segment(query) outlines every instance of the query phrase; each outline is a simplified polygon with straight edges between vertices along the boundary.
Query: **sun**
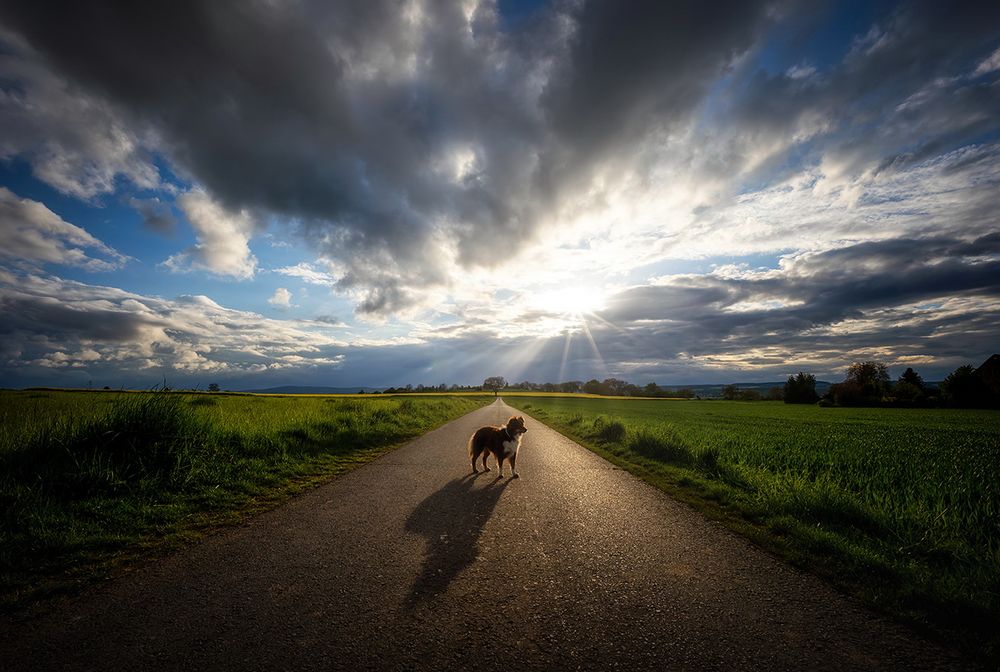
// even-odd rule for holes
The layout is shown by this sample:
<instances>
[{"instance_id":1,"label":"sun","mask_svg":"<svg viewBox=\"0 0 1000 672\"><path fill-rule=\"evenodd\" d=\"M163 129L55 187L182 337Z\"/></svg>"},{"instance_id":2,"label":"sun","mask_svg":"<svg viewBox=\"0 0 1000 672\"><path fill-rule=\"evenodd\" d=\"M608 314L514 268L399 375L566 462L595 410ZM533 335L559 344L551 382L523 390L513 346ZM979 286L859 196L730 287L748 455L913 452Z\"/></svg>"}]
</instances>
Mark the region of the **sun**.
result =
<instances>
[{"instance_id":1,"label":"sun","mask_svg":"<svg viewBox=\"0 0 1000 672\"><path fill-rule=\"evenodd\" d=\"M534 302L538 308L554 314L575 317L596 312L604 307L605 294L602 290L591 287L577 286L562 288L541 292L536 295Z\"/></svg>"}]
</instances>

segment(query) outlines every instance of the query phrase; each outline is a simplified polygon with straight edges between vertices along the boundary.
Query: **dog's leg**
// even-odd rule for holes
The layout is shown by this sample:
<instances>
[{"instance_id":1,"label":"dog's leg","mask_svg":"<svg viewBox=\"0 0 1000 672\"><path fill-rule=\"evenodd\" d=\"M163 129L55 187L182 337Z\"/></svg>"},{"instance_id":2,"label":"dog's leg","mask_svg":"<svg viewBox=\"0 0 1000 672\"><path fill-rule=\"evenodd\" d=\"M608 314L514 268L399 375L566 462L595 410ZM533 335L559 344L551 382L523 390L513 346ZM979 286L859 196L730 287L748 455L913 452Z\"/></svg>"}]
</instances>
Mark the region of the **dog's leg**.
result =
<instances>
[{"instance_id":1,"label":"dog's leg","mask_svg":"<svg viewBox=\"0 0 1000 672\"><path fill-rule=\"evenodd\" d=\"M474 473L478 473L478 471L476 467L476 462L478 458L478 454L473 453L471 460L472 466L472 472Z\"/></svg>"},{"instance_id":2,"label":"dog's leg","mask_svg":"<svg viewBox=\"0 0 1000 672\"><path fill-rule=\"evenodd\" d=\"M482 458L483 466L483 470L486 471L490 471L490 468L488 466L487 461L490 454L490 453L487 449L483 454Z\"/></svg>"},{"instance_id":3,"label":"dog's leg","mask_svg":"<svg viewBox=\"0 0 1000 672\"><path fill-rule=\"evenodd\" d=\"M516 471L516 453L513 453L508 459L511 469L512 474L511 477L514 478L518 478L519 474Z\"/></svg>"},{"instance_id":4,"label":"dog's leg","mask_svg":"<svg viewBox=\"0 0 1000 672\"><path fill-rule=\"evenodd\" d=\"M503 478L503 465L504 457L501 455L497 455L497 460L498 468L499 472L497 478Z\"/></svg>"}]
</instances>

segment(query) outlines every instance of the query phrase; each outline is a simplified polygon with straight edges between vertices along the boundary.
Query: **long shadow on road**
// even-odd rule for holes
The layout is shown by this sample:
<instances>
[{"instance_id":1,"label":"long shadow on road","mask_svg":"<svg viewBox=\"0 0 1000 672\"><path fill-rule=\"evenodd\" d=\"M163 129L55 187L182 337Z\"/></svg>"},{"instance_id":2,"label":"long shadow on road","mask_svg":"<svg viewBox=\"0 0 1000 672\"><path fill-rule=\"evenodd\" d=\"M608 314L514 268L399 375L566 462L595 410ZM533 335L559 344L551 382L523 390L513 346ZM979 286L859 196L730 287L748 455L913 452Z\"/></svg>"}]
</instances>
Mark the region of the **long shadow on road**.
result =
<instances>
[{"instance_id":1,"label":"long shadow on road","mask_svg":"<svg viewBox=\"0 0 1000 672\"><path fill-rule=\"evenodd\" d=\"M477 544L480 536L510 478L499 479L494 476L495 472L481 472L454 479L418 504L406 520L406 530L423 536L427 544L423 566L411 589L406 606L413 606L420 601L443 593L462 570L475 561Z\"/></svg>"}]
</instances>

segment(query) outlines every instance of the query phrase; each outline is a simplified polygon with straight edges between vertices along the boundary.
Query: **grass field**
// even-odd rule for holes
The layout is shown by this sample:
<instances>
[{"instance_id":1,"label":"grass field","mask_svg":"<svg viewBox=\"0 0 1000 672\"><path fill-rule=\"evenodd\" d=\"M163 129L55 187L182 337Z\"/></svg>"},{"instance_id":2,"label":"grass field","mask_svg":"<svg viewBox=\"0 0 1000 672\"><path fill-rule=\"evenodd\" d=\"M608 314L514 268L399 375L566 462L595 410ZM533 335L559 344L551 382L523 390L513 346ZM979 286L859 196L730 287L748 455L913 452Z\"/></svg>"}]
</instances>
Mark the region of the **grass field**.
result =
<instances>
[{"instance_id":1,"label":"grass field","mask_svg":"<svg viewBox=\"0 0 1000 672\"><path fill-rule=\"evenodd\" d=\"M824 408L768 402L686 401L521 397L507 401L674 495L693 504L778 553L827 576L842 587L895 614L936 626L948 626L967 631L972 645L995 659L1000 631L1000 411L926 409Z\"/></svg>"},{"instance_id":2,"label":"grass field","mask_svg":"<svg viewBox=\"0 0 1000 672\"><path fill-rule=\"evenodd\" d=\"M179 544L212 528L269 507L307 486L366 462L402 442L492 401L492 396L310 397L208 394L39 391L1 391L0 396L0 607L16 607L41 595L92 580L125 561Z\"/></svg>"}]
</instances>

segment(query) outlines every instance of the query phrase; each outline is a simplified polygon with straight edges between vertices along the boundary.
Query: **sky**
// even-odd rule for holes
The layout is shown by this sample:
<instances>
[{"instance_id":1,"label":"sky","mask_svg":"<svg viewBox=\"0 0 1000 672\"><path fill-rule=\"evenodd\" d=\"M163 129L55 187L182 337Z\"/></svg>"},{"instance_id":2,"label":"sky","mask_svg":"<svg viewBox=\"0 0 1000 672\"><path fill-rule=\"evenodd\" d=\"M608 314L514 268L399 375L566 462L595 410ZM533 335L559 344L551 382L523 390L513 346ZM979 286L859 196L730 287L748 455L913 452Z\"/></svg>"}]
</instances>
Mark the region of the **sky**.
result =
<instances>
[{"instance_id":1,"label":"sky","mask_svg":"<svg viewBox=\"0 0 1000 672\"><path fill-rule=\"evenodd\" d=\"M1000 346L1000 4L977 2L711 2L447 0L93 2L47 10L41 2L0 3L0 386L225 387L479 384L487 375L538 382L614 378L665 385L779 380L800 370L837 382L853 361L879 360L897 377L907 366L936 381L961 364L979 364Z\"/></svg>"}]
</instances>

